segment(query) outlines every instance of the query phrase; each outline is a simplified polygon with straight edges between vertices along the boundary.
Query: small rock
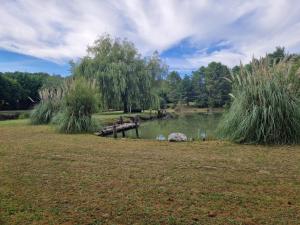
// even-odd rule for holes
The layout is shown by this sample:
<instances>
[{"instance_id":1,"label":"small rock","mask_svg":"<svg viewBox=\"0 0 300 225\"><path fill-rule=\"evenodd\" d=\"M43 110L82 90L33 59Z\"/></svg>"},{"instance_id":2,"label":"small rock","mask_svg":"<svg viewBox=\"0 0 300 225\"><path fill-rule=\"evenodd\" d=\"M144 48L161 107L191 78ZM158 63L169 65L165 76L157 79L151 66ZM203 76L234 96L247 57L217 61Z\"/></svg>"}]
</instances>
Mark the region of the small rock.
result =
<instances>
[{"instance_id":1,"label":"small rock","mask_svg":"<svg viewBox=\"0 0 300 225\"><path fill-rule=\"evenodd\" d=\"M187 141L187 136L185 134L181 133L172 133L168 135L168 141L173 142L183 142Z\"/></svg>"}]
</instances>

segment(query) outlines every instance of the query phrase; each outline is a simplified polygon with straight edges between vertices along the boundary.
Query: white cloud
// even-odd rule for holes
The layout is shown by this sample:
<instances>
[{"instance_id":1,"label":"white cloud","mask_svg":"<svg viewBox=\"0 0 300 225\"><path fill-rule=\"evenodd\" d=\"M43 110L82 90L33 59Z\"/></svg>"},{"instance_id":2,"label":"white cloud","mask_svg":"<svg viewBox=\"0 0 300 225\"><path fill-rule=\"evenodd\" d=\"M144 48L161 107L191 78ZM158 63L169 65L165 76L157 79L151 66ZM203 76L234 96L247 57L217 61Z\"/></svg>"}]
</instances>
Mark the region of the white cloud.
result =
<instances>
[{"instance_id":1,"label":"white cloud","mask_svg":"<svg viewBox=\"0 0 300 225\"><path fill-rule=\"evenodd\" d=\"M166 59L171 67L184 69L195 68L213 61L220 61L231 66L237 63L241 60L246 61L250 59L252 55L261 56L267 52L273 50L276 45L285 46L289 52L300 51L300 3L296 0L267 0L263 1L209 0L149 0L109 0L103 1L91 0L45 1L35 0L18 1L0 0L0 47L8 50L30 55L58 62L80 57L84 55L88 44L92 44L99 35L107 33L117 37L125 37L134 42L143 54L149 54L155 50L163 51L173 46L188 37L197 49L205 49L213 43L224 40L230 43L231 47L211 52L199 51L195 54L176 57Z\"/></svg>"}]
</instances>

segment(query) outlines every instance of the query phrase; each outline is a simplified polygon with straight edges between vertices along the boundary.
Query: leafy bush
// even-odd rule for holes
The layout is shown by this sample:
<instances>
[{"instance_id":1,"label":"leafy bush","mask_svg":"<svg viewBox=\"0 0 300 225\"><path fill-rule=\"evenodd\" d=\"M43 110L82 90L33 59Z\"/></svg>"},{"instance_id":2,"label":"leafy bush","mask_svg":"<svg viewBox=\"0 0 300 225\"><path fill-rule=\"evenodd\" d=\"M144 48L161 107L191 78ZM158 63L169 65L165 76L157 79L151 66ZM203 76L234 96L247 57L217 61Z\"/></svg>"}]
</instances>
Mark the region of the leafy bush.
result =
<instances>
[{"instance_id":1,"label":"leafy bush","mask_svg":"<svg viewBox=\"0 0 300 225\"><path fill-rule=\"evenodd\" d=\"M67 85L68 89L64 97L60 113L54 118L54 121L58 126L60 132L69 133L76 133L87 132L95 130L96 124L92 117L92 113L96 112L97 100L95 88L95 84L90 82L80 77L73 80Z\"/></svg>"},{"instance_id":2,"label":"leafy bush","mask_svg":"<svg viewBox=\"0 0 300 225\"><path fill-rule=\"evenodd\" d=\"M59 110L64 91L63 92L63 88L59 87L52 87L50 88L45 88L39 91L39 95L41 100L39 104L35 106L31 113L30 118L31 123L34 124L46 124L50 122L53 117Z\"/></svg>"},{"instance_id":3,"label":"leafy bush","mask_svg":"<svg viewBox=\"0 0 300 225\"><path fill-rule=\"evenodd\" d=\"M284 144L299 143L300 139L300 110L299 87L297 84L300 84L294 80L299 80L295 73L289 73L290 63L286 58L282 60L278 63L271 66L267 57L260 60L253 60L251 64L251 73L242 66L239 75L232 75L230 80L233 85L233 92L231 95L233 99L232 105L221 121L218 127L218 133L221 138L240 143L278 144Z\"/></svg>"}]
</instances>

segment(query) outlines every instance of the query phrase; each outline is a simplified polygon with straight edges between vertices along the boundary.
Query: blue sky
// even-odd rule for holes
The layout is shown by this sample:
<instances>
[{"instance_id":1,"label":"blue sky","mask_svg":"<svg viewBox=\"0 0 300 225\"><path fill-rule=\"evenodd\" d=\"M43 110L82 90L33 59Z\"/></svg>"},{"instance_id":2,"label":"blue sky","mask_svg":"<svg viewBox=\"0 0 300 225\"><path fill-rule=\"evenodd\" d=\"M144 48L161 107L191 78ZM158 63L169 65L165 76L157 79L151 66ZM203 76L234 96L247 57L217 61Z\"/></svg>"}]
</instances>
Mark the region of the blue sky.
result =
<instances>
[{"instance_id":1,"label":"blue sky","mask_svg":"<svg viewBox=\"0 0 300 225\"><path fill-rule=\"evenodd\" d=\"M148 56L158 49L162 58L169 66L170 70L177 70L183 74L196 69L213 61L219 61L231 67L241 61L247 63L253 56L260 57L273 50L278 46L285 46L289 52L300 53L300 5L298 0L221 0L115 0L88 0L84 1L78 0L59 1L21 0L2 0L0 10L0 71L24 71L35 72L40 71L52 74L60 74L65 76L69 74L69 61L78 59L86 54L86 47L101 35L107 32L114 37L127 38L135 43L142 55Z\"/></svg>"},{"instance_id":2,"label":"blue sky","mask_svg":"<svg viewBox=\"0 0 300 225\"><path fill-rule=\"evenodd\" d=\"M46 72L52 74L60 75L65 76L69 75L69 70L70 68L68 62L64 62L58 63L44 59L18 53L1 49L0 50L0 71L5 72L23 71L28 72Z\"/></svg>"}]
</instances>

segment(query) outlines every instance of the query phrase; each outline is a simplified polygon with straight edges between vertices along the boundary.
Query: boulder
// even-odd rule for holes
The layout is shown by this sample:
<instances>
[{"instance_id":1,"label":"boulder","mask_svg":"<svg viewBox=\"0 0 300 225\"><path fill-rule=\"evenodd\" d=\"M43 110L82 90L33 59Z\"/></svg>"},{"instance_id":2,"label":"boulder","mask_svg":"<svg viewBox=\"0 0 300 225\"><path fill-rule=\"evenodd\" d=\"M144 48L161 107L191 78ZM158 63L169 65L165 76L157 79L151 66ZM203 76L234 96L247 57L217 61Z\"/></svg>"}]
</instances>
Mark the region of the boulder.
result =
<instances>
[{"instance_id":1,"label":"boulder","mask_svg":"<svg viewBox=\"0 0 300 225\"><path fill-rule=\"evenodd\" d=\"M168 135L168 141L173 142L182 142L187 141L187 136L185 134L181 133L172 133Z\"/></svg>"}]
</instances>

